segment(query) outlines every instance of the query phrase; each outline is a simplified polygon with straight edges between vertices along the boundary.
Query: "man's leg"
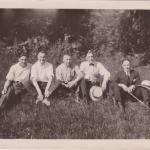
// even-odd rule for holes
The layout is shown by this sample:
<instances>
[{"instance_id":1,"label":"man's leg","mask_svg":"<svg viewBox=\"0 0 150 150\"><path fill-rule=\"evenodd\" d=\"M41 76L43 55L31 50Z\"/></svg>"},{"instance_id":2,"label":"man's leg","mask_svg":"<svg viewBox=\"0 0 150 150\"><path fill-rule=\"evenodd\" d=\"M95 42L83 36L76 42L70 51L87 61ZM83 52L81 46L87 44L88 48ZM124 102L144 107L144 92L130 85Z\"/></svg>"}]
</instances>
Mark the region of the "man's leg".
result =
<instances>
[{"instance_id":1,"label":"man's leg","mask_svg":"<svg viewBox=\"0 0 150 150\"><path fill-rule=\"evenodd\" d=\"M113 82L112 82L110 86L111 89L114 95L115 101L118 106L121 110L122 111L124 112L125 110L125 100L126 96L124 95L126 95L123 90L119 87L117 83Z\"/></svg>"},{"instance_id":2,"label":"man's leg","mask_svg":"<svg viewBox=\"0 0 150 150\"><path fill-rule=\"evenodd\" d=\"M138 98L142 100L150 107L150 95L148 94L150 94L148 90L142 87L137 87L134 92L133 94Z\"/></svg>"},{"instance_id":3,"label":"man's leg","mask_svg":"<svg viewBox=\"0 0 150 150\"><path fill-rule=\"evenodd\" d=\"M76 85L69 89L71 92L75 93L76 98L75 99L76 102L80 102L81 94L81 85L82 79L78 81Z\"/></svg>"},{"instance_id":4,"label":"man's leg","mask_svg":"<svg viewBox=\"0 0 150 150\"><path fill-rule=\"evenodd\" d=\"M57 80L54 82L53 83L49 90L50 92L50 96L57 96L59 91L63 92L64 93L68 92L68 89L60 83L62 82L58 80Z\"/></svg>"},{"instance_id":5,"label":"man's leg","mask_svg":"<svg viewBox=\"0 0 150 150\"><path fill-rule=\"evenodd\" d=\"M10 85L8 88L7 92L5 93L7 94L3 94L0 99L0 108L3 109L4 109L4 108L8 103L11 99L12 102L13 100L14 99L16 95L15 94L15 90L13 86L14 85Z\"/></svg>"},{"instance_id":6,"label":"man's leg","mask_svg":"<svg viewBox=\"0 0 150 150\"><path fill-rule=\"evenodd\" d=\"M89 91L92 85L91 82L85 79L82 79L81 82L81 91L83 99L86 100L87 103L90 103L91 99L89 93Z\"/></svg>"}]
</instances>

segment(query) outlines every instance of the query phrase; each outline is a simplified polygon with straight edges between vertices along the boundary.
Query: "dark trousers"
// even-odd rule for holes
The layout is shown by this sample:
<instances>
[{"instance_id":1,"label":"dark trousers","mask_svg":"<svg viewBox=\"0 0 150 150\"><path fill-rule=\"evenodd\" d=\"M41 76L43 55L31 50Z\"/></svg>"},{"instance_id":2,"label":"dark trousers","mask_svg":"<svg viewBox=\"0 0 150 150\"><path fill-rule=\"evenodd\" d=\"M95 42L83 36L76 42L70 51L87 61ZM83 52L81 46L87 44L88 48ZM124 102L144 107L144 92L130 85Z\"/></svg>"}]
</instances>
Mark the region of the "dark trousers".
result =
<instances>
[{"instance_id":1,"label":"dark trousers","mask_svg":"<svg viewBox=\"0 0 150 150\"><path fill-rule=\"evenodd\" d=\"M136 101L131 95L124 91L123 90L121 87L119 87L117 83L112 82L111 85L111 90L113 91L113 95L114 95L116 101L119 102L124 106L125 106L126 99L127 100ZM136 87L136 88L133 92L132 94L136 96L138 98L144 101L144 102L148 102L148 105L150 105L150 101L149 97L150 99L149 91L146 89L142 87Z\"/></svg>"},{"instance_id":2,"label":"dark trousers","mask_svg":"<svg viewBox=\"0 0 150 150\"><path fill-rule=\"evenodd\" d=\"M99 82L93 83L90 81L86 79L83 79L81 82L81 91L83 98L87 100L87 102L90 102L91 100L89 93L91 87L95 85L100 86L101 83ZM103 98L105 98L108 90L110 89L108 89L109 87L109 83L108 81L106 89L103 94Z\"/></svg>"},{"instance_id":3,"label":"dark trousers","mask_svg":"<svg viewBox=\"0 0 150 150\"><path fill-rule=\"evenodd\" d=\"M55 83L54 82L50 89L50 91L51 95L56 96L58 95L58 91L61 91L62 95L64 93L68 93L69 92L74 93L81 98L82 98L82 94L83 96L82 91L81 89L85 86L83 84L85 83L82 82L82 78L81 80L77 82L77 84L70 88L65 87L62 83L61 81L56 80Z\"/></svg>"},{"instance_id":4,"label":"dark trousers","mask_svg":"<svg viewBox=\"0 0 150 150\"><path fill-rule=\"evenodd\" d=\"M12 82L8 88L7 92L5 93L7 94L3 94L0 99L0 107L3 108L6 106L8 106L8 107L15 104L15 103L19 101L17 100L20 100L21 96L25 94L26 93L26 89L24 85L20 82Z\"/></svg>"},{"instance_id":5,"label":"dark trousers","mask_svg":"<svg viewBox=\"0 0 150 150\"><path fill-rule=\"evenodd\" d=\"M39 81L37 82L40 89L43 95L44 95L47 84L47 82L41 82Z\"/></svg>"}]
</instances>

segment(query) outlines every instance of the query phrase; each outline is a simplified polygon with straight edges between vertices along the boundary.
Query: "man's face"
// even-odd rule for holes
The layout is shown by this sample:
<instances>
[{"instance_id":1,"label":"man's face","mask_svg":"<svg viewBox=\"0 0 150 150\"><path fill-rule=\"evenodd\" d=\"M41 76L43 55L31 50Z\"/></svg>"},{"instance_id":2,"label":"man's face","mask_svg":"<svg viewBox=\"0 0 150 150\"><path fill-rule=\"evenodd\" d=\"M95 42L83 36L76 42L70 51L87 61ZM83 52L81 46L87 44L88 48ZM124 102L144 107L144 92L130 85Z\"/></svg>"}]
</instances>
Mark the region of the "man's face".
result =
<instances>
[{"instance_id":1,"label":"man's face","mask_svg":"<svg viewBox=\"0 0 150 150\"><path fill-rule=\"evenodd\" d=\"M88 54L86 58L89 63L92 63L94 60L93 54Z\"/></svg>"},{"instance_id":2,"label":"man's face","mask_svg":"<svg viewBox=\"0 0 150 150\"><path fill-rule=\"evenodd\" d=\"M125 60L122 65L122 66L124 70L125 71L129 71L130 69L130 62L127 60Z\"/></svg>"},{"instance_id":3,"label":"man's face","mask_svg":"<svg viewBox=\"0 0 150 150\"><path fill-rule=\"evenodd\" d=\"M38 56L38 60L40 64L44 64L46 60L46 56L45 53L39 53Z\"/></svg>"},{"instance_id":4,"label":"man's face","mask_svg":"<svg viewBox=\"0 0 150 150\"><path fill-rule=\"evenodd\" d=\"M72 60L70 56L66 55L65 55L63 59L63 62L68 66L71 64Z\"/></svg>"},{"instance_id":5,"label":"man's face","mask_svg":"<svg viewBox=\"0 0 150 150\"><path fill-rule=\"evenodd\" d=\"M19 65L22 65L20 66L25 67L27 64L27 57L25 56L21 56L19 59Z\"/></svg>"}]
</instances>

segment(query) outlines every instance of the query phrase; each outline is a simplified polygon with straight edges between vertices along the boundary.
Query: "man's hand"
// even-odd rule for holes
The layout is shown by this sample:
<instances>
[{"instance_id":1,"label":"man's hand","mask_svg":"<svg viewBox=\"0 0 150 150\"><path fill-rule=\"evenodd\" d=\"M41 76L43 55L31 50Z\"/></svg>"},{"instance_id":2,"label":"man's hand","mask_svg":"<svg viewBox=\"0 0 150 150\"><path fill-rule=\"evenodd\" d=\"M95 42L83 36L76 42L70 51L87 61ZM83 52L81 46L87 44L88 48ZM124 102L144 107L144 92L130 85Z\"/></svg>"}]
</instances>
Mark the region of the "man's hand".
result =
<instances>
[{"instance_id":1,"label":"man's hand","mask_svg":"<svg viewBox=\"0 0 150 150\"><path fill-rule=\"evenodd\" d=\"M42 101L44 97L42 94L43 93L39 93L37 98Z\"/></svg>"},{"instance_id":2,"label":"man's hand","mask_svg":"<svg viewBox=\"0 0 150 150\"><path fill-rule=\"evenodd\" d=\"M46 98L50 96L50 94L49 90L45 89L45 91L44 95Z\"/></svg>"},{"instance_id":3,"label":"man's hand","mask_svg":"<svg viewBox=\"0 0 150 150\"><path fill-rule=\"evenodd\" d=\"M76 81L74 79L72 82L71 80L68 84L69 89L70 88L73 87L76 83Z\"/></svg>"},{"instance_id":4,"label":"man's hand","mask_svg":"<svg viewBox=\"0 0 150 150\"><path fill-rule=\"evenodd\" d=\"M96 79L95 78L91 78L89 79L92 83L96 83Z\"/></svg>"},{"instance_id":5,"label":"man's hand","mask_svg":"<svg viewBox=\"0 0 150 150\"><path fill-rule=\"evenodd\" d=\"M67 88L69 87L68 83L60 83Z\"/></svg>"},{"instance_id":6,"label":"man's hand","mask_svg":"<svg viewBox=\"0 0 150 150\"><path fill-rule=\"evenodd\" d=\"M132 85L128 88L128 93L132 93L135 89L135 87L136 86Z\"/></svg>"},{"instance_id":7,"label":"man's hand","mask_svg":"<svg viewBox=\"0 0 150 150\"><path fill-rule=\"evenodd\" d=\"M126 85L122 84L118 84L118 86L119 86L126 92L128 92L128 87Z\"/></svg>"},{"instance_id":8,"label":"man's hand","mask_svg":"<svg viewBox=\"0 0 150 150\"><path fill-rule=\"evenodd\" d=\"M102 91L105 91L107 87L107 83L105 82L103 82L102 85Z\"/></svg>"},{"instance_id":9,"label":"man's hand","mask_svg":"<svg viewBox=\"0 0 150 150\"><path fill-rule=\"evenodd\" d=\"M7 90L5 87L2 91L2 94L6 94Z\"/></svg>"}]
</instances>

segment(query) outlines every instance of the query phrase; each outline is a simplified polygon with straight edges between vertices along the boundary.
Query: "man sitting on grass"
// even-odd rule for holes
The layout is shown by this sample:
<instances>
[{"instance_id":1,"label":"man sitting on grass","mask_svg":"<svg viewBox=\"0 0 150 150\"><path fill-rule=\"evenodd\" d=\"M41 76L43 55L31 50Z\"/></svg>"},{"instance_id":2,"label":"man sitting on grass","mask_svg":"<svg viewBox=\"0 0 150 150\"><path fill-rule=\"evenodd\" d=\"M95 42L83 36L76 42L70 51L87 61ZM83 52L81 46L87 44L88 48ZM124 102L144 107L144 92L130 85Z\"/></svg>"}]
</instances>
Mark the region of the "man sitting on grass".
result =
<instances>
[{"instance_id":1,"label":"man sitting on grass","mask_svg":"<svg viewBox=\"0 0 150 150\"><path fill-rule=\"evenodd\" d=\"M125 105L126 99L133 99L133 97L131 97L130 93L134 94L136 97L141 98L146 102L148 102L148 106L150 106L150 100L148 90L145 89L141 87L136 87L141 83L140 78L140 76L138 72L132 69L131 68L130 61L128 59L124 59L122 62L122 66L123 70L118 72L115 76L113 85L112 83L111 86L111 88L114 93L115 100L117 104L120 108L123 113L125 110Z\"/></svg>"},{"instance_id":2,"label":"man sitting on grass","mask_svg":"<svg viewBox=\"0 0 150 150\"><path fill-rule=\"evenodd\" d=\"M38 54L38 61L32 66L31 71L31 79L36 90L38 95L37 97L36 104L41 101L42 102L48 106L50 106L50 100L49 102L48 98L50 94L49 88L50 88L52 80L54 75L53 74L53 68L52 64L51 64L46 61L46 53L44 51L40 51Z\"/></svg>"},{"instance_id":3,"label":"man sitting on grass","mask_svg":"<svg viewBox=\"0 0 150 150\"><path fill-rule=\"evenodd\" d=\"M27 86L29 82L30 76L31 66L28 62L27 64L27 58L28 58L26 53L21 53L23 54L20 54L18 61L19 62L13 65L12 65L6 77L6 81L4 85L4 87L2 91L2 95L0 99L0 106L2 106L2 104L6 104L8 102L12 101L12 104L16 99L17 101L24 92L25 94L26 89L28 88Z\"/></svg>"},{"instance_id":4,"label":"man sitting on grass","mask_svg":"<svg viewBox=\"0 0 150 150\"><path fill-rule=\"evenodd\" d=\"M56 80L57 80L55 85L55 89L52 91L54 91L53 94L57 92L58 90L58 89L64 92L67 91L72 91L76 93L76 102L79 102L80 90L80 82L83 76L81 72L80 71L78 66L74 66L72 63L72 59L71 56L66 54L66 55L63 56L63 63L59 65L56 69Z\"/></svg>"},{"instance_id":5,"label":"man sitting on grass","mask_svg":"<svg viewBox=\"0 0 150 150\"><path fill-rule=\"evenodd\" d=\"M94 57L91 51L89 51L86 56L86 61L82 62L80 66L80 69L81 71L84 75L84 80L81 82L86 82L83 84L84 83L80 84L85 86L83 87L82 88L82 92L84 97L86 97L83 99L86 99L87 103L91 102L91 99L89 93L90 88L94 85L100 85L102 88L103 93L106 92L107 87L108 87L107 85L110 78L110 74L107 70L103 65L102 63L98 62L97 63L94 59Z\"/></svg>"}]
</instances>

